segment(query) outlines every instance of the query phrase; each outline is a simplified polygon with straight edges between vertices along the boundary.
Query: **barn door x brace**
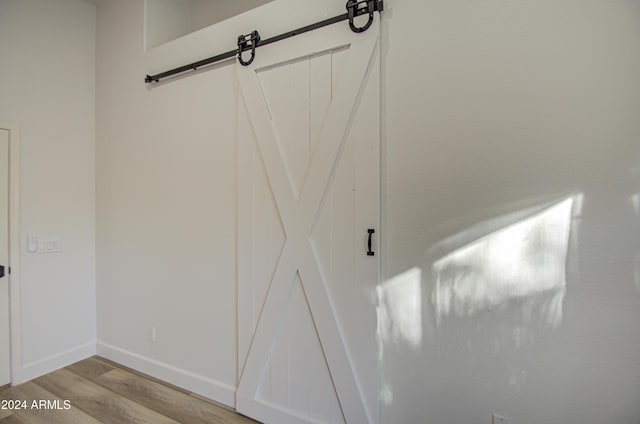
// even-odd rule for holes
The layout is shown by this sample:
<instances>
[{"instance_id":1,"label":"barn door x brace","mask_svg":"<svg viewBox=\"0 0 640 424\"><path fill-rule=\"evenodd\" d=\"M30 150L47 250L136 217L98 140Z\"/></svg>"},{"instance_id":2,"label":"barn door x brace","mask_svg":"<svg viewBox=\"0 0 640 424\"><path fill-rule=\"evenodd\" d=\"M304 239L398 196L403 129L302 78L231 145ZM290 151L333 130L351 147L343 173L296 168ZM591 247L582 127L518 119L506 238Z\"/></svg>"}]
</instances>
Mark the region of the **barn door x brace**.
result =
<instances>
[{"instance_id":1,"label":"barn door x brace","mask_svg":"<svg viewBox=\"0 0 640 424\"><path fill-rule=\"evenodd\" d=\"M290 31L264 40L260 38L259 32L255 30L248 34L238 36L236 49L186 65L153 75L146 75L144 83L156 83L165 78L201 68L208 65L237 56L239 62L244 66L251 64L255 58L257 48L339 22L348 20L351 30L358 33L366 31L374 21L374 12L383 12L383 0L349 0L346 4L347 13ZM355 18L363 15L368 15L368 20L361 26L357 25Z\"/></svg>"}]
</instances>

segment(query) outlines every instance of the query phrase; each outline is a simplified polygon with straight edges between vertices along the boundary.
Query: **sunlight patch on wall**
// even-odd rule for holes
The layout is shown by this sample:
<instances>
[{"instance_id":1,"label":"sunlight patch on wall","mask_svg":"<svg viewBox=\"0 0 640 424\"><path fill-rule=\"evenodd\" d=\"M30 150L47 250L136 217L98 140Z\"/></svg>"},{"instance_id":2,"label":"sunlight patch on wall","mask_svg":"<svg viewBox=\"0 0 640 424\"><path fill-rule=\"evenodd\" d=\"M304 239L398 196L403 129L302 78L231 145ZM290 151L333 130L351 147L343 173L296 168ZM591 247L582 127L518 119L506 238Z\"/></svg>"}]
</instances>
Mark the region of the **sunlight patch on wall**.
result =
<instances>
[{"instance_id":1,"label":"sunlight patch on wall","mask_svg":"<svg viewBox=\"0 0 640 424\"><path fill-rule=\"evenodd\" d=\"M640 253L636 255L634 263L634 277L635 285L638 290L640 290Z\"/></svg>"},{"instance_id":2,"label":"sunlight patch on wall","mask_svg":"<svg viewBox=\"0 0 640 424\"><path fill-rule=\"evenodd\" d=\"M530 315L541 317L551 326L558 326L562 321L562 306L566 288L566 263L574 198L570 197L529 218L493 232L454 251L433 263L432 274L435 282L432 297L438 323L446 316L468 317L480 312L505 307L512 301L540 298L540 302L529 302Z\"/></svg>"},{"instance_id":3,"label":"sunlight patch on wall","mask_svg":"<svg viewBox=\"0 0 640 424\"><path fill-rule=\"evenodd\" d=\"M640 194L633 194L635 195L630 196L630 201L633 209L636 216L640 216Z\"/></svg>"},{"instance_id":4,"label":"sunlight patch on wall","mask_svg":"<svg viewBox=\"0 0 640 424\"><path fill-rule=\"evenodd\" d=\"M390 343L396 345L405 344L416 350L422 346L422 311L421 272L420 268L414 267L382 283L378 289L379 304L378 311L378 318L380 329L380 335L384 344Z\"/></svg>"},{"instance_id":5,"label":"sunlight patch on wall","mask_svg":"<svg viewBox=\"0 0 640 424\"><path fill-rule=\"evenodd\" d=\"M393 401L393 392L391 388L388 383L387 384L383 384L380 391L380 401L385 405L391 405Z\"/></svg>"}]
</instances>

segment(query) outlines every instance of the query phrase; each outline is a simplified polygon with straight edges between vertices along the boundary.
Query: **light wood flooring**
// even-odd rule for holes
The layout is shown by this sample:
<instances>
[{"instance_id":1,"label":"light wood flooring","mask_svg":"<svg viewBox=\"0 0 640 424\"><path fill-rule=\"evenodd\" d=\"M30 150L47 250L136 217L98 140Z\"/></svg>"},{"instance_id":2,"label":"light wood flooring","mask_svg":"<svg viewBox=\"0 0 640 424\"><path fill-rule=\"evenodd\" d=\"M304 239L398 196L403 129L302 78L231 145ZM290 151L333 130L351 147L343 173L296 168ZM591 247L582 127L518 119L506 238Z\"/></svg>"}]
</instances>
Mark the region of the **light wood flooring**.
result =
<instances>
[{"instance_id":1,"label":"light wood flooring","mask_svg":"<svg viewBox=\"0 0 640 424\"><path fill-rule=\"evenodd\" d=\"M203 399L194 394L132 371L99 357L92 357L18 386L0 389L0 401L26 401L26 409L0 409L0 424L140 424L144 423L157 424L255 424L256 422L230 410ZM49 400L48 409L33 408L34 401ZM70 401L70 408L65 410L65 400ZM12 405L4 403L5 408Z\"/></svg>"}]
</instances>

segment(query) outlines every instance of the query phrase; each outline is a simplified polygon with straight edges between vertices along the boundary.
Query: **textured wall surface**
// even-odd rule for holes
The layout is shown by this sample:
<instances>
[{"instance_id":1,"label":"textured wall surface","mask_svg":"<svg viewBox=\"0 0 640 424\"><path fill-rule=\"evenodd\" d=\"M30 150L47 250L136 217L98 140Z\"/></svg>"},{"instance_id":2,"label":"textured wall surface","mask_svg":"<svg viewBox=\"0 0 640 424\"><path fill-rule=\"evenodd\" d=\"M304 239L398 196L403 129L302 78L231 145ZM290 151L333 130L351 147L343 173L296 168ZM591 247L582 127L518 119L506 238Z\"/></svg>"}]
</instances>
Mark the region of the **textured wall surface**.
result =
<instances>
[{"instance_id":1,"label":"textured wall surface","mask_svg":"<svg viewBox=\"0 0 640 424\"><path fill-rule=\"evenodd\" d=\"M640 41L640 4L632 1L389 1L385 18L385 120L386 136L385 267L381 290L382 384L382 416L385 423L488 423L493 412L512 418L514 423L631 423L640 420L640 330L636 324L640 316Z\"/></svg>"}]
</instances>

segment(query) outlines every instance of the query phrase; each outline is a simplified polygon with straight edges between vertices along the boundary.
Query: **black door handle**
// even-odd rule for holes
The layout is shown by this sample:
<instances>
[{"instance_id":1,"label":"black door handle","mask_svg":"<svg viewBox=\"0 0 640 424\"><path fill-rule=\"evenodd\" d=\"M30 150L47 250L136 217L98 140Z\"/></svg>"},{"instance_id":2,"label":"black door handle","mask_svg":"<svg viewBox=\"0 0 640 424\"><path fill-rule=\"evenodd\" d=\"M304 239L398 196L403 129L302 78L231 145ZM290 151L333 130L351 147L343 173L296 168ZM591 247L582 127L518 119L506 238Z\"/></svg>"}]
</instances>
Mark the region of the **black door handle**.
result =
<instances>
[{"instance_id":1,"label":"black door handle","mask_svg":"<svg viewBox=\"0 0 640 424\"><path fill-rule=\"evenodd\" d=\"M3 278L5 275L5 267L4 265L0 265L0 278Z\"/></svg>"},{"instance_id":2,"label":"black door handle","mask_svg":"<svg viewBox=\"0 0 640 424\"><path fill-rule=\"evenodd\" d=\"M372 236L375 232L375 230L373 229L368 229L368 247L367 256L374 256L375 254L376 253L372 251Z\"/></svg>"}]
</instances>

